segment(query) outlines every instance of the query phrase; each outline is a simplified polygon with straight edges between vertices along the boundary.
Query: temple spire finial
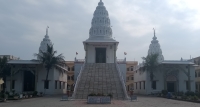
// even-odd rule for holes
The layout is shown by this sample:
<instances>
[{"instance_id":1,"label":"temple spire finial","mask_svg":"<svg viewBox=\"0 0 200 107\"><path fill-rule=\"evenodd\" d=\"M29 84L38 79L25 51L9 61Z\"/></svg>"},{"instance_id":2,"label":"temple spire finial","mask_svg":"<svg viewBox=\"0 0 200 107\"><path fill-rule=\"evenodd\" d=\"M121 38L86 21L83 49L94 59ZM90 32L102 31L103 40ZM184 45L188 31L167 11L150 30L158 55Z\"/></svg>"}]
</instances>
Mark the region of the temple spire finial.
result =
<instances>
[{"instance_id":1,"label":"temple spire finial","mask_svg":"<svg viewBox=\"0 0 200 107\"><path fill-rule=\"evenodd\" d=\"M153 27L154 33L154 38L156 34L155 33L155 29Z\"/></svg>"},{"instance_id":2,"label":"temple spire finial","mask_svg":"<svg viewBox=\"0 0 200 107\"><path fill-rule=\"evenodd\" d=\"M46 35L48 35L48 30L49 26L47 26L46 31Z\"/></svg>"},{"instance_id":3,"label":"temple spire finial","mask_svg":"<svg viewBox=\"0 0 200 107\"><path fill-rule=\"evenodd\" d=\"M99 1L102 2L102 0Z\"/></svg>"}]
</instances>

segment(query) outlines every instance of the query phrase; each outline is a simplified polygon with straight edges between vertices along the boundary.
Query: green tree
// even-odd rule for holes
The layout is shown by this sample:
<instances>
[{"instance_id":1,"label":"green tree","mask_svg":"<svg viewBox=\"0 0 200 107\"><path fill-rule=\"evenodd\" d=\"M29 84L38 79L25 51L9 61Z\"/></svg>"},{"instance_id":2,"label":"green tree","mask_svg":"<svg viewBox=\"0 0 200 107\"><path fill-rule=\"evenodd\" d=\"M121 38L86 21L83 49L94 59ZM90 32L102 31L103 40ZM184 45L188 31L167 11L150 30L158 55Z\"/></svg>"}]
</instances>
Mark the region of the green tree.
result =
<instances>
[{"instance_id":1,"label":"green tree","mask_svg":"<svg viewBox=\"0 0 200 107\"><path fill-rule=\"evenodd\" d=\"M144 61L144 70L148 72L149 72L150 79L151 83L151 89L153 84L152 84L154 77L154 71L155 73L158 69L159 64L157 58L158 60L158 54L150 54L146 57L142 57L142 58Z\"/></svg>"},{"instance_id":2,"label":"green tree","mask_svg":"<svg viewBox=\"0 0 200 107\"><path fill-rule=\"evenodd\" d=\"M61 66L65 65L65 63L64 56L61 54L60 54L57 56L54 55L58 52L56 51L54 51L53 46L54 45L50 46L47 44L47 51L45 52L44 53L41 49L40 52L38 54L36 53L33 55L36 56L38 58L45 67L47 72L45 82L45 89L47 89L48 77L50 69L57 65Z\"/></svg>"},{"instance_id":3,"label":"green tree","mask_svg":"<svg viewBox=\"0 0 200 107\"><path fill-rule=\"evenodd\" d=\"M7 57L2 57L4 58L0 58L0 78L3 78L4 83L3 84L3 92L5 92L6 84L6 77L10 75L10 73L11 67L6 63L8 62Z\"/></svg>"}]
</instances>

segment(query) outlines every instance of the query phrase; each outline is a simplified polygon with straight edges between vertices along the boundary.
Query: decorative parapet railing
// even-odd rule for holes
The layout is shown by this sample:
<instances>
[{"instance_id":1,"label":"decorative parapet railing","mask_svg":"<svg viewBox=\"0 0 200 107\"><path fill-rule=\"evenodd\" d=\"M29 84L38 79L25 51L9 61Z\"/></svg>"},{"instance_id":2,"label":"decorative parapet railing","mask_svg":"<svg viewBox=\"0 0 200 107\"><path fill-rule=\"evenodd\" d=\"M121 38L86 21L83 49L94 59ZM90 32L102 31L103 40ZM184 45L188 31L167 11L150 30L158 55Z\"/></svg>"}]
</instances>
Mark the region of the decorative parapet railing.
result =
<instances>
[{"instance_id":1,"label":"decorative parapet railing","mask_svg":"<svg viewBox=\"0 0 200 107\"><path fill-rule=\"evenodd\" d=\"M126 63L126 58L122 59L117 59L117 63Z\"/></svg>"},{"instance_id":2,"label":"decorative parapet railing","mask_svg":"<svg viewBox=\"0 0 200 107\"><path fill-rule=\"evenodd\" d=\"M83 64L79 73L77 77L75 85L74 90L72 97L73 98L75 99L75 96L77 92L78 85L80 81L81 76L85 66L85 61L84 64Z\"/></svg>"},{"instance_id":3,"label":"decorative parapet railing","mask_svg":"<svg viewBox=\"0 0 200 107\"><path fill-rule=\"evenodd\" d=\"M85 62L85 59L77 59L75 56L75 62Z\"/></svg>"},{"instance_id":4,"label":"decorative parapet railing","mask_svg":"<svg viewBox=\"0 0 200 107\"><path fill-rule=\"evenodd\" d=\"M123 91L125 95L125 99L127 100L131 98L129 97L126 90L124 78L121 71L120 71L119 67L117 63L115 63L116 65L117 70L120 78L120 80L122 84Z\"/></svg>"},{"instance_id":5,"label":"decorative parapet railing","mask_svg":"<svg viewBox=\"0 0 200 107\"><path fill-rule=\"evenodd\" d=\"M180 59L182 60L163 60L166 61L173 61L171 62L179 61L188 62L192 62L192 60L184 59Z\"/></svg>"}]
</instances>

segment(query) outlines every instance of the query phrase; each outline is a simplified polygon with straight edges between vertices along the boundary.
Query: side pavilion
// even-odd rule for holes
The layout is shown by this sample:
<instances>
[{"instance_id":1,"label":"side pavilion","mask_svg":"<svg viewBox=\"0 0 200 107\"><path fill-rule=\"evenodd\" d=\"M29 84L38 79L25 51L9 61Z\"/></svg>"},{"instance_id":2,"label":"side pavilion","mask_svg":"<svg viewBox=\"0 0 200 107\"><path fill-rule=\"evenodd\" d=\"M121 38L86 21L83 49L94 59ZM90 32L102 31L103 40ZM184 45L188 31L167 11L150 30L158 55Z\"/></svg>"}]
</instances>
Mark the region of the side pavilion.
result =
<instances>
[{"instance_id":1,"label":"side pavilion","mask_svg":"<svg viewBox=\"0 0 200 107\"><path fill-rule=\"evenodd\" d=\"M46 76L47 73L45 67L38 61L40 60L11 60L7 63L11 65L11 76L7 77L6 86L7 86L6 91L10 91L15 90L16 93L29 92L37 91L38 92L42 92L46 94L61 94L66 93L67 87L67 69L66 67L62 67L57 65L50 70L48 80L48 88L46 89L44 89L44 83Z\"/></svg>"}]
</instances>

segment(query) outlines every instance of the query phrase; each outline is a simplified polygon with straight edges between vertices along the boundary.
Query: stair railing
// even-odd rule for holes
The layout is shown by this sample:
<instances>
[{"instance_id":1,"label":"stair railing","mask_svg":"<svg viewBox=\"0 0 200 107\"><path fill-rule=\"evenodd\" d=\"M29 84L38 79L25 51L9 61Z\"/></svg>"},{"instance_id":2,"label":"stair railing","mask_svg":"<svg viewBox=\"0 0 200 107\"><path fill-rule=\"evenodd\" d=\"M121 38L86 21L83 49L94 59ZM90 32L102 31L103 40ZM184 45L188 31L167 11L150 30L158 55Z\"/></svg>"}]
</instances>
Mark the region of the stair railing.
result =
<instances>
[{"instance_id":1,"label":"stair railing","mask_svg":"<svg viewBox=\"0 0 200 107\"><path fill-rule=\"evenodd\" d=\"M124 78L121 71L120 70L118 65L116 61L115 65L116 63L117 72L118 70L119 77L122 84L123 91L125 95L125 99L127 100L130 99L130 98L127 93L125 83Z\"/></svg>"},{"instance_id":2,"label":"stair railing","mask_svg":"<svg viewBox=\"0 0 200 107\"><path fill-rule=\"evenodd\" d=\"M78 88L77 90L78 86L78 85L80 81L81 76L85 66L85 61L84 64L83 64L79 73L77 77L75 85L74 90L72 97L73 98L75 99L75 95L76 95Z\"/></svg>"}]
</instances>

